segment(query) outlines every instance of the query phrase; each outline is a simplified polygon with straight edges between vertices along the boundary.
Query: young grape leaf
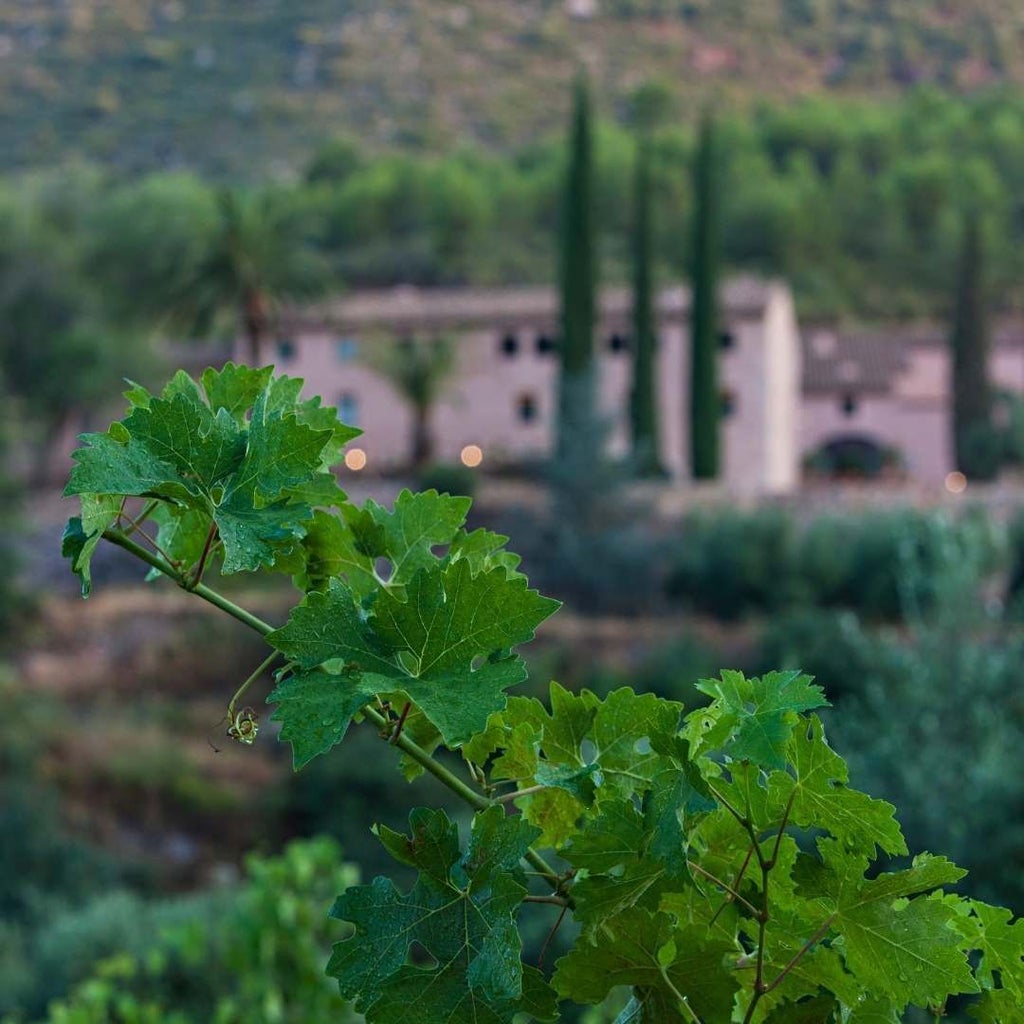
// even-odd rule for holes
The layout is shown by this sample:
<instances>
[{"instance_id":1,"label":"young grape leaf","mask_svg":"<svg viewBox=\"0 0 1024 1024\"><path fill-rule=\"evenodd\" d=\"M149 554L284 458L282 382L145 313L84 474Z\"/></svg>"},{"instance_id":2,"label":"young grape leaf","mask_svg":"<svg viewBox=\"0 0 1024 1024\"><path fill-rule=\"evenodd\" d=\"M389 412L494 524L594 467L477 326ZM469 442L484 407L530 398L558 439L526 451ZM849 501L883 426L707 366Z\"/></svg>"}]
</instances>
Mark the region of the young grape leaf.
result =
<instances>
[{"instance_id":1,"label":"young grape leaf","mask_svg":"<svg viewBox=\"0 0 1024 1024\"><path fill-rule=\"evenodd\" d=\"M324 494L323 452L341 436L351 436L327 411L295 403L293 382L272 381L254 397L248 420L241 411L265 373L234 368L205 375L205 395L214 395L216 409L204 400L204 391L182 372L175 376L158 399L136 388L130 393L135 404L123 421L113 424L107 433L82 435L85 445L73 454L76 462L65 494L152 496L185 510L195 512L217 526L224 549L224 573L273 566L279 554L287 554L304 533L304 523L312 517L312 507L297 497ZM303 423L303 418L325 423L321 430ZM282 395L292 395L292 406L282 402ZM199 533L192 522L189 534Z\"/></svg>"},{"instance_id":2,"label":"young grape leaf","mask_svg":"<svg viewBox=\"0 0 1024 1024\"><path fill-rule=\"evenodd\" d=\"M723 960L736 946L709 937L699 929L677 928L668 914L636 908L628 910L605 922L592 944L581 940L568 955L558 961L552 983L561 996L580 1002L597 1004L616 986L631 986L644 1010L642 1021L660 1024L691 1024L694 1014L706 1021L730 1021L734 996L738 986L734 972L721 969ZM681 1005L681 998L687 1001L689 1012Z\"/></svg>"},{"instance_id":3,"label":"young grape leaf","mask_svg":"<svg viewBox=\"0 0 1024 1024\"><path fill-rule=\"evenodd\" d=\"M82 496L80 517L71 517L62 536L62 556L70 559L73 572L80 578L82 598L88 597L91 591L91 559L102 537L103 532L117 520L122 500L119 495L88 494Z\"/></svg>"},{"instance_id":4,"label":"young grape leaf","mask_svg":"<svg viewBox=\"0 0 1024 1024\"><path fill-rule=\"evenodd\" d=\"M210 367L203 371L200 380L210 406L215 411L225 409L239 427L245 426L246 415L260 394L265 391L272 378L273 367L253 368L243 365L238 365L229 361L220 370Z\"/></svg>"},{"instance_id":5,"label":"young grape leaf","mask_svg":"<svg viewBox=\"0 0 1024 1024\"><path fill-rule=\"evenodd\" d=\"M733 760L747 760L764 767L782 769L786 768L786 748L799 713L827 705L821 687L812 684L811 678L795 671L771 673L760 678L746 679L741 672L724 671L719 680L702 680L696 687L717 701L716 708L697 711L691 719L700 723L700 729L689 728L688 735L693 742L694 754L716 747L725 750Z\"/></svg>"},{"instance_id":6,"label":"young grape leaf","mask_svg":"<svg viewBox=\"0 0 1024 1024\"><path fill-rule=\"evenodd\" d=\"M386 829L379 829L384 846L420 873L410 893L402 894L389 879L378 877L371 884L351 888L337 900L331 915L355 925L355 936L335 945L327 973L338 980L342 996L356 1001L357 1009L377 1024L390 1024L413 1019L432 1024L472 1024L477 1021L510 1022L524 1007L524 994L532 1005L544 1006L545 1000L538 990L542 983L535 974L525 985L515 915L527 891L520 861L538 832L520 819L507 817L502 809L494 806L474 816L468 850L460 852L457 827L444 812L417 808L410 815L411 834L405 837ZM414 942L422 946L436 963L430 968L414 967L407 962Z\"/></svg>"}]
</instances>

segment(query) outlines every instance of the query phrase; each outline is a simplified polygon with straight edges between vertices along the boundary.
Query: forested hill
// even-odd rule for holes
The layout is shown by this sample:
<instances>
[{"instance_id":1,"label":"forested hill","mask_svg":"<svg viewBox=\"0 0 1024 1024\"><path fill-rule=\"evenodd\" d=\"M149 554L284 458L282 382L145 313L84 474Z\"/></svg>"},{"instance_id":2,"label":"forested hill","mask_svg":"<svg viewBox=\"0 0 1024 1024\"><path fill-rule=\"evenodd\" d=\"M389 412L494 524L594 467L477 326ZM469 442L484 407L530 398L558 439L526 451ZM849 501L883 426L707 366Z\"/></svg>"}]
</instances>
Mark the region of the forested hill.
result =
<instances>
[{"instance_id":1,"label":"forested hill","mask_svg":"<svg viewBox=\"0 0 1024 1024\"><path fill-rule=\"evenodd\" d=\"M372 144L439 152L466 138L497 149L511 148L561 125L567 102L566 84L581 59L589 66L606 114L620 113L631 87L653 75L672 85L687 111L711 94L732 105L828 90L885 95L925 81L965 90L1000 81L1024 82L1024 5L1015 0L302 0L0 0L0 169L38 165L73 156L112 162L129 170L185 165L219 176L261 176L301 165L323 137L347 132Z\"/></svg>"}]
</instances>

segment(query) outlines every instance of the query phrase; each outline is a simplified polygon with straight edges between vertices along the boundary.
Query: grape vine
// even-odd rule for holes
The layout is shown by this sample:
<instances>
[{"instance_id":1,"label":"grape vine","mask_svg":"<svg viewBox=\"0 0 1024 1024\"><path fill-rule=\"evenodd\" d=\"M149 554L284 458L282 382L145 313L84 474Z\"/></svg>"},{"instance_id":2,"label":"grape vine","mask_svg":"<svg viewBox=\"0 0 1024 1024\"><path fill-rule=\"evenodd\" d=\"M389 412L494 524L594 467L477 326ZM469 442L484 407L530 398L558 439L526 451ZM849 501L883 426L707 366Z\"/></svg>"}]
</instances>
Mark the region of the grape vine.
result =
<instances>
[{"instance_id":1,"label":"grape vine","mask_svg":"<svg viewBox=\"0 0 1024 1024\"><path fill-rule=\"evenodd\" d=\"M892 870L878 870L909 854L892 806L849 787L845 762L829 745L817 710L827 704L821 689L798 671L750 679L729 670L699 684L711 704L685 714L682 704L623 688L603 698L551 684L549 703L506 693L527 676L517 649L559 605L531 589L503 535L465 528L469 499L403 491L392 507L350 503L331 471L357 432L316 400L301 399L302 381L230 363L195 380L180 371L158 396L133 384L126 416L101 434L84 434L66 492L82 500L64 535L63 549L88 596L91 558L105 540L265 637L270 653L227 704L228 732L245 744L257 740L258 716L240 703L251 681L274 665L273 714L298 769L342 741L353 722L369 722L400 754L397 765L410 779L427 770L457 794L474 812L466 843L445 811L414 808L406 835L379 826L375 833L392 858L418 872L407 893L383 876L340 894L330 913L354 925L354 936L337 944L326 969L371 1024L510 1024L514 1020L556 1021L560 1002L598 1004L616 987L632 990L617 1024L895 1024L909 1005L940 1015L950 996L973 994L972 1014L984 1024L1024 1020L1024 925L1008 912L944 890L965 873L945 858L922 853ZM205 582L218 565L221 573L266 572L288 575L302 596L282 625L267 624ZM551 966L524 963L518 917L544 913L554 929L570 914L578 928L572 949ZM461 771L435 756L441 749L457 755Z\"/></svg>"}]
</instances>

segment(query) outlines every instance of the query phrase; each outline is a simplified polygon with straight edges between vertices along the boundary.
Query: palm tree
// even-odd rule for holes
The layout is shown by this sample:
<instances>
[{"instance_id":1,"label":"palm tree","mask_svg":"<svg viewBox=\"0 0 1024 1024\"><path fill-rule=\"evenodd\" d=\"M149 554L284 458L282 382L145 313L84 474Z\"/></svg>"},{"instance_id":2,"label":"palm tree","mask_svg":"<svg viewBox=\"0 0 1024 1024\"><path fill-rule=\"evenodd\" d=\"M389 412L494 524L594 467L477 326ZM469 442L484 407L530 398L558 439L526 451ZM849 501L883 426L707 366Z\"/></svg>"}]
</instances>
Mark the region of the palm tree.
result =
<instances>
[{"instance_id":1,"label":"palm tree","mask_svg":"<svg viewBox=\"0 0 1024 1024\"><path fill-rule=\"evenodd\" d=\"M326 266L308 243L308 230L294 196L280 189L238 190L224 188L214 192L192 177L177 175L156 177L118 196L100 219L92 255L93 272L104 285L121 315L159 326L166 331L196 338L217 331L241 329L246 339L248 360L258 365L277 303L313 297L327 282Z\"/></svg>"},{"instance_id":2,"label":"palm tree","mask_svg":"<svg viewBox=\"0 0 1024 1024\"><path fill-rule=\"evenodd\" d=\"M411 464L416 469L421 469L434 459L434 440L430 424L431 412L450 382L456 363L455 343L449 338L444 337L430 340L406 338L368 346L365 361L370 368L387 380L412 411Z\"/></svg>"}]
</instances>

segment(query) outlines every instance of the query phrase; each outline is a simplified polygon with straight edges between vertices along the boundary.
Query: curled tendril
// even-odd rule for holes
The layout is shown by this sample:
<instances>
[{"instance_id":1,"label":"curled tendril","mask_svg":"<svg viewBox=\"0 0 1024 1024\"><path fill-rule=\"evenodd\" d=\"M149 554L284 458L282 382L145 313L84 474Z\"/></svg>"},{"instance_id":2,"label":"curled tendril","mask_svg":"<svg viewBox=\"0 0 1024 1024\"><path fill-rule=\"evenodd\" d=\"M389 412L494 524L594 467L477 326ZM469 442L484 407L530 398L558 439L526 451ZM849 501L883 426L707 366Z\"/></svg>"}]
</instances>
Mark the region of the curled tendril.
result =
<instances>
[{"instance_id":1,"label":"curled tendril","mask_svg":"<svg viewBox=\"0 0 1024 1024\"><path fill-rule=\"evenodd\" d=\"M259 725L258 717L253 708L247 706L235 713L227 730L227 736L243 744L250 745L254 743L258 733Z\"/></svg>"}]
</instances>

